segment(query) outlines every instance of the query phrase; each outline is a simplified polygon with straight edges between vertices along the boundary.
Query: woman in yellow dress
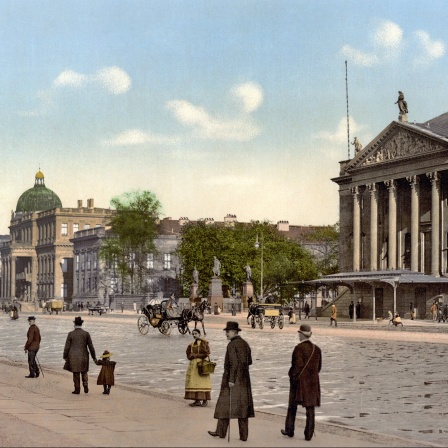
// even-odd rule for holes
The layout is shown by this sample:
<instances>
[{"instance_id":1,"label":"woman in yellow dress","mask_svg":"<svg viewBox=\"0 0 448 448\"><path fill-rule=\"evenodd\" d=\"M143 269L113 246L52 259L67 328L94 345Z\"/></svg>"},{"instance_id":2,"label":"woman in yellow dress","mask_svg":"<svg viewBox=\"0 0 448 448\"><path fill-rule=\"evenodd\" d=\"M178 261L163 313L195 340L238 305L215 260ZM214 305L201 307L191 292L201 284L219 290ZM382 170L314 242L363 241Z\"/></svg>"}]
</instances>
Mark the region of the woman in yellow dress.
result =
<instances>
[{"instance_id":1,"label":"woman in yellow dress","mask_svg":"<svg viewBox=\"0 0 448 448\"><path fill-rule=\"evenodd\" d=\"M199 374L197 364L210 355L210 350L208 341L200 337L201 334L199 329L196 329L191 332L194 339L194 341L188 346L186 351L187 357L190 361L186 372L185 399L194 400L189 406L207 406L208 402L211 398L211 381L210 374L203 375Z\"/></svg>"}]
</instances>

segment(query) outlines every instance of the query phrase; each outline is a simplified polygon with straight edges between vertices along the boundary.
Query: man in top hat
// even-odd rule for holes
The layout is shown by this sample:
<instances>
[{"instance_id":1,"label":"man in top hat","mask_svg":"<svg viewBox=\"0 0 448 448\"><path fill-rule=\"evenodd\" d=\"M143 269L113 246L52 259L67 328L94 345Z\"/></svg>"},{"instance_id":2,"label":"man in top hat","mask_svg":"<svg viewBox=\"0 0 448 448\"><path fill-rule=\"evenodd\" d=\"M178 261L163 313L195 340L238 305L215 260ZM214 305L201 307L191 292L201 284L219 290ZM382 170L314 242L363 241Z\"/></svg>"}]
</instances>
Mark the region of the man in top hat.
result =
<instances>
[{"instance_id":1,"label":"man in top hat","mask_svg":"<svg viewBox=\"0 0 448 448\"><path fill-rule=\"evenodd\" d=\"M292 364L288 374L290 378L290 388L288 408L284 431L282 428L281 433L286 436L293 437L294 433L296 413L299 404L306 408L306 423L304 432L305 440L310 441L314 433L315 421L315 406L320 406L321 392L320 388L319 375L322 363L321 349L309 340L312 334L310 325L303 324L298 331L300 342L295 348L292 355Z\"/></svg>"},{"instance_id":2,"label":"man in top hat","mask_svg":"<svg viewBox=\"0 0 448 448\"><path fill-rule=\"evenodd\" d=\"M225 357L224 370L219 397L215 409L214 418L218 419L216 431L207 431L211 436L216 437L225 438L228 428L230 419L238 419L240 440L246 441L248 437L248 418L254 417L254 410L249 369L249 367L252 363L251 350L247 342L239 336L240 329L238 323L233 321L229 321L224 330L229 341Z\"/></svg>"},{"instance_id":3,"label":"man in top hat","mask_svg":"<svg viewBox=\"0 0 448 448\"><path fill-rule=\"evenodd\" d=\"M37 378L40 374L36 360L36 356L38 351L40 347L41 337L39 328L35 324L35 316L29 316L28 319L29 327L27 333L27 340L25 344L24 349L25 353L28 353L29 375L25 378Z\"/></svg>"},{"instance_id":4,"label":"man in top hat","mask_svg":"<svg viewBox=\"0 0 448 448\"><path fill-rule=\"evenodd\" d=\"M85 394L89 392L88 385L89 353L96 364L97 360L95 353L95 350L89 333L82 329L83 320L79 316L74 319L74 325L75 329L68 334L63 354L63 358L65 361L64 369L73 373L73 379L75 390L71 393L76 394L80 394L80 374L82 377L82 381Z\"/></svg>"}]
</instances>

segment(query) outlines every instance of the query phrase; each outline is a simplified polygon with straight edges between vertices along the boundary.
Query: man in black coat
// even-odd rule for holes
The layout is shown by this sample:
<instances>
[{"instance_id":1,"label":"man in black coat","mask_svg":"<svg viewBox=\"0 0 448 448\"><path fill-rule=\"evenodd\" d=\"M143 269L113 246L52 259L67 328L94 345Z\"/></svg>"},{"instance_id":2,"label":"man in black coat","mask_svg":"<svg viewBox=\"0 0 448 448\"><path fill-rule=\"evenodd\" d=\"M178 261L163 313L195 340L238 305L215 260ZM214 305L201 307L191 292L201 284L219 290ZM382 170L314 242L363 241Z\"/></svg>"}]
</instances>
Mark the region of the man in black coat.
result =
<instances>
[{"instance_id":1,"label":"man in black coat","mask_svg":"<svg viewBox=\"0 0 448 448\"><path fill-rule=\"evenodd\" d=\"M216 431L207 431L211 436L216 437L225 438L229 425L230 419L238 419L240 440L246 441L248 437L248 418L255 417L252 394L249 367L252 363L251 350L247 342L242 339L239 335L240 329L237 322L229 321L225 329L227 338L229 342L225 356L224 369L219 397L216 405L214 418L218 419Z\"/></svg>"},{"instance_id":2,"label":"man in black coat","mask_svg":"<svg viewBox=\"0 0 448 448\"><path fill-rule=\"evenodd\" d=\"M71 393L76 394L80 394L80 375L81 375L85 394L89 391L88 386L89 352L95 363L97 361L93 344L89 333L82 329L83 320L79 316L75 318L74 323L75 329L68 334L64 350L63 357L65 361L64 369L73 373L73 379L75 390Z\"/></svg>"},{"instance_id":3,"label":"man in black coat","mask_svg":"<svg viewBox=\"0 0 448 448\"><path fill-rule=\"evenodd\" d=\"M295 348L292 355L292 363L288 374L290 378L290 390L287 417L285 423L285 429L280 432L286 436L293 437L294 433L297 408L299 404L306 408L306 423L304 432L305 440L310 441L314 433L315 421L315 406L320 406L321 394L319 378L322 362L321 350L309 340L312 334L310 325L301 325L299 331L300 342Z\"/></svg>"}]
</instances>

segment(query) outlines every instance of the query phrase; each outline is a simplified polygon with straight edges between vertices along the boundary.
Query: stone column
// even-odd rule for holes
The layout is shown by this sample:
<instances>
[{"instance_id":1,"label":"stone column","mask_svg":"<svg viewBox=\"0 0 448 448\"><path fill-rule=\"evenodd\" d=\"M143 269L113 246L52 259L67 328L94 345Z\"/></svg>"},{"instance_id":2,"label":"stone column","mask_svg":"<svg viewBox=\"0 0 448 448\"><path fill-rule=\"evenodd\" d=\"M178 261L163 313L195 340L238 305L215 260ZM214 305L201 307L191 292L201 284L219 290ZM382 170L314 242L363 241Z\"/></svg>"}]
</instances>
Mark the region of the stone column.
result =
<instances>
[{"instance_id":1,"label":"stone column","mask_svg":"<svg viewBox=\"0 0 448 448\"><path fill-rule=\"evenodd\" d=\"M361 215L360 192L359 188L360 187L356 186L350 189L353 195L353 271L360 271L360 260L361 238Z\"/></svg>"},{"instance_id":2,"label":"stone column","mask_svg":"<svg viewBox=\"0 0 448 448\"><path fill-rule=\"evenodd\" d=\"M419 208L419 181L418 176L414 175L406 178L410 184L411 188L411 271L415 272L419 272L419 245L420 247L419 230L420 217Z\"/></svg>"},{"instance_id":3,"label":"stone column","mask_svg":"<svg viewBox=\"0 0 448 448\"><path fill-rule=\"evenodd\" d=\"M367 185L370 192L371 213L370 220L370 270L377 270L378 266L378 191L375 183Z\"/></svg>"},{"instance_id":4,"label":"stone column","mask_svg":"<svg viewBox=\"0 0 448 448\"><path fill-rule=\"evenodd\" d=\"M432 191L431 192L431 274L436 277L440 277L440 260L439 256L440 252L440 198L439 179L440 179L439 173L435 171L427 174L431 182Z\"/></svg>"},{"instance_id":5,"label":"stone column","mask_svg":"<svg viewBox=\"0 0 448 448\"><path fill-rule=\"evenodd\" d=\"M10 275L11 281L11 296L14 300L15 297L16 289L16 258L18 257L12 256L11 259L11 277Z\"/></svg>"},{"instance_id":6,"label":"stone column","mask_svg":"<svg viewBox=\"0 0 448 448\"><path fill-rule=\"evenodd\" d=\"M388 269L396 269L397 251L397 234L396 230L397 226L397 195L396 182L392 179L385 182L389 192L389 215L388 252Z\"/></svg>"}]
</instances>

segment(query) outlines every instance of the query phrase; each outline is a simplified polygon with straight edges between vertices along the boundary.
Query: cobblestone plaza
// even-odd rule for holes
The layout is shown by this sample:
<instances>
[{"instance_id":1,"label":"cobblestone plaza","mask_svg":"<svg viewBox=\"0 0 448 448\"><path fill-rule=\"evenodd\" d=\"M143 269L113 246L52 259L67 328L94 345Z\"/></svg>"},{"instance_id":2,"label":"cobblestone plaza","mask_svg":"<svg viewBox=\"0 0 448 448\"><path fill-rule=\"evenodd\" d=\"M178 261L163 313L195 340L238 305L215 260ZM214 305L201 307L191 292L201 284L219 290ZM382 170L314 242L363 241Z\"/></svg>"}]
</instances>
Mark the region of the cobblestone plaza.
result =
<instances>
[{"instance_id":1,"label":"cobblestone plaza","mask_svg":"<svg viewBox=\"0 0 448 448\"><path fill-rule=\"evenodd\" d=\"M445 424L447 388L445 360L448 350L446 328L443 323L432 326L413 328L405 325L405 331L396 330L386 326L369 330L350 329L350 323L329 329L327 320L310 321L314 330L313 341L323 349L323 369L321 373L322 405L317 411L317 419L385 434L389 434L429 443L448 444L448 431ZM152 329L145 337L137 331L137 315L109 315L100 317L85 316L85 328L91 333L97 354L106 349L113 352L117 365L116 378L117 384L137 385L145 389L183 396L187 360L184 352L192 337L180 335L176 329L167 337ZM242 336L251 344L254 363L251 369L252 384L256 409L282 415L286 414L289 383L287 374L292 351L298 340L295 326L287 324L283 330L266 328L253 330L239 317L243 329ZM63 370L62 352L67 333L73 328L73 315L66 313L61 316L39 316L37 321L43 337L39 360L43 367ZM0 315L1 356L16 361L26 362L23 347L27 326L24 316L17 321L11 321L7 315ZM218 363L213 380L212 407L216 400L219 388L225 351L227 342L222 330L226 317L207 316L207 335L212 351L212 359ZM93 388L99 368L92 363L90 369L90 379ZM362 322L355 328L372 327L368 322Z\"/></svg>"}]
</instances>

